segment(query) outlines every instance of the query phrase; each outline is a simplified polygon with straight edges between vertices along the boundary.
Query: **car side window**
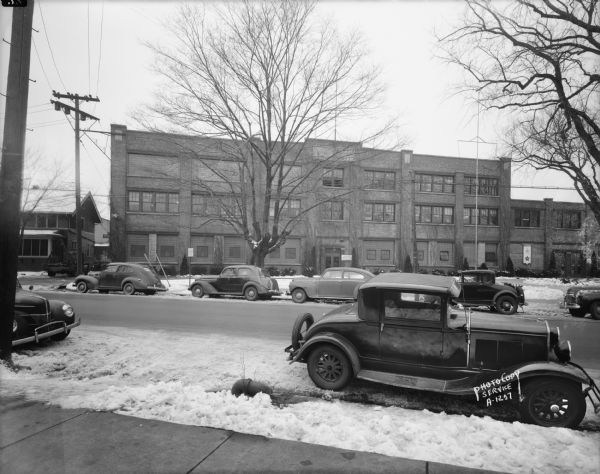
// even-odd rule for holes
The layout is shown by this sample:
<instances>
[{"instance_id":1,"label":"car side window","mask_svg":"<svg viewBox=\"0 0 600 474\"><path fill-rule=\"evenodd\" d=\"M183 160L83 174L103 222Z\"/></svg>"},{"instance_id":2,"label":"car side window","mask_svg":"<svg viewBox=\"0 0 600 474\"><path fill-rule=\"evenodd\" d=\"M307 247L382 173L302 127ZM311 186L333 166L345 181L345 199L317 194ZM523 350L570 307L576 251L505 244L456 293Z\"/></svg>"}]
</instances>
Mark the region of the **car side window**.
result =
<instances>
[{"instance_id":1,"label":"car side window","mask_svg":"<svg viewBox=\"0 0 600 474\"><path fill-rule=\"evenodd\" d=\"M487 275L482 275L482 282L485 284L492 284L493 280L493 276L490 274L485 274Z\"/></svg>"},{"instance_id":2,"label":"car side window","mask_svg":"<svg viewBox=\"0 0 600 474\"><path fill-rule=\"evenodd\" d=\"M234 277L235 275L235 270L232 268L227 268L226 270L225 268L221 274L222 277Z\"/></svg>"},{"instance_id":3,"label":"car side window","mask_svg":"<svg viewBox=\"0 0 600 474\"><path fill-rule=\"evenodd\" d=\"M463 282L466 283L476 283L477 281L476 276L474 275L463 275Z\"/></svg>"},{"instance_id":4,"label":"car side window","mask_svg":"<svg viewBox=\"0 0 600 474\"><path fill-rule=\"evenodd\" d=\"M385 290L383 295L384 305L384 316L387 318L412 320L441 321L441 297L438 295L434 295L422 293L406 292L402 292L395 290Z\"/></svg>"},{"instance_id":5,"label":"car side window","mask_svg":"<svg viewBox=\"0 0 600 474\"><path fill-rule=\"evenodd\" d=\"M241 277L248 277L252 276L252 272L250 269L246 268L239 268L238 271L238 276Z\"/></svg>"},{"instance_id":6,"label":"car side window","mask_svg":"<svg viewBox=\"0 0 600 474\"><path fill-rule=\"evenodd\" d=\"M328 270L330 271L326 271L321 278L337 279L341 279L342 277L342 271L340 270Z\"/></svg>"},{"instance_id":7,"label":"car side window","mask_svg":"<svg viewBox=\"0 0 600 474\"><path fill-rule=\"evenodd\" d=\"M108 266L104 271L104 272L109 273L114 273L116 272L118 267L116 266Z\"/></svg>"},{"instance_id":8,"label":"car side window","mask_svg":"<svg viewBox=\"0 0 600 474\"><path fill-rule=\"evenodd\" d=\"M117 272L120 273L130 273L132 272L131 268L125 265L120 265L118 268Z\"/></svg>"},{"instance_id":9,"label":"car side window","mask_svg":"<svg viewBox=\"0 0 600 474\"><path fill-rule=\"evenodd\" d=\"M365 278L363 274L357 272L347 271L345 271L343 277L345 279L362 280Z\"/></svg>"}]
</instances>

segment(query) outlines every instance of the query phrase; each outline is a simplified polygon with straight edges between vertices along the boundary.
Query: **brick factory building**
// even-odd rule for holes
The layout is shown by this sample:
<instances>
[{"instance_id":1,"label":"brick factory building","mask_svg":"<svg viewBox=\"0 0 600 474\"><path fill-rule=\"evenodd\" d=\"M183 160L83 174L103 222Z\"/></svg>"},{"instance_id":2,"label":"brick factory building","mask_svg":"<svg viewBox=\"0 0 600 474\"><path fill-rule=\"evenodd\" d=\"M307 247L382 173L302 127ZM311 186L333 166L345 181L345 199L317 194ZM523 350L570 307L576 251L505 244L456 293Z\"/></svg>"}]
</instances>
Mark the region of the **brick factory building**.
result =
<instances>
[{"instance_id":1,"label":"brick factory building","mask_svg":"<svg viewBox=\"0 0 600 474\"><path fill-rule=\"evenodd\" d=\"M301 173L311 168L311 164L341 147L351 151L331 169L306 184L286 210L291 215L310 209L294 228L284 245L265 259L265 268L292 269L299 273L310 264L317 273L327 267L350 264L374 270L403 269L407 256L418 269L450 271L462 268L466 259L471 268L485 263L488 268L505 269L509 256L515 268L526 267L536 271L548 269L551 261L573 274L582 254L581 229L586 213L585 205L578 203L511 199L511 160L503 158L490 160L416 154L410 150L390 151L365 148L359 143L310 140L303 144ZM215 216L214 199L226 200L228 196L220 187L225 175L238 180L231 172L231 161L222 150L226 140L132 130L112 124L110 248L112 260L142 261L156 254L163 265L178 270L185 255L192 273L208 272L223 265L250 261L250 250L244 238ZM344 197L315 207L315 194L321 190L334 189L343 191ZM224 173L209 172L219 167ZM187 257L189 249L193 249L193 256Z\"/></svg>"}]
</instances>

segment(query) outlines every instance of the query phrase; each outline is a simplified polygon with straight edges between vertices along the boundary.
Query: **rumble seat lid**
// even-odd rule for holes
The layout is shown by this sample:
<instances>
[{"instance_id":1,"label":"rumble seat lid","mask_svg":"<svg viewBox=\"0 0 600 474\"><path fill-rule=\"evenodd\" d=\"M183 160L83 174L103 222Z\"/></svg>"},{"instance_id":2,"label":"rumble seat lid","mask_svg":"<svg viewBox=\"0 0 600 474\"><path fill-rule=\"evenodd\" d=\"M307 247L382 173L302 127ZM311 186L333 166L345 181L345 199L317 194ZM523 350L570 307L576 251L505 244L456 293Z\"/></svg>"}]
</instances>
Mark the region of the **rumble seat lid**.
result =
<instances>
[{"instance_id":1,"label":"rumble seat lid","mask_svg":"<svg viewBox=\"0 0 600 474\"><path fill-rule=\"evenodd\" d=\"M428 291L440 293L441 292L449 294L457 298L460 293L460 288L455 278L435 275L410 273L395 273L383 273L376 276L360 286L360 290L371 288L389 288L424 291Z\"/></svg>"}]
</instances>

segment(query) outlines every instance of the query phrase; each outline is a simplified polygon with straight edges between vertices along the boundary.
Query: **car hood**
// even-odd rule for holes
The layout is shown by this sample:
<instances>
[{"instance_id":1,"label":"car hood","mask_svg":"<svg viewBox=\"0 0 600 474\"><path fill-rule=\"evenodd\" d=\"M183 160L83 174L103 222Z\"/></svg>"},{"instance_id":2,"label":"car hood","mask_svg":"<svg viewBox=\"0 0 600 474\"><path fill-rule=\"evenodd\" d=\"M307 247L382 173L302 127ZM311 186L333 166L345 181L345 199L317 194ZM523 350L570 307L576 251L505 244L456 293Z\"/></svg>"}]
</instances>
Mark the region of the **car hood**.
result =
<instances>
[{"instance_id":1,"label":"car hood","mask_svg":"<svg viewBox=\"0 0 600 474\"><path fill-rule=\"evenodd\" d=\"M547 334L547 326L545 321L541 319L531 320L533 319L526 319L516 316L489 314L472 314L471 319L471 330L479 332L488 332L521 333L541 335Z\"/></svg>"},{"instance_id":2,"label":"car hood","mask_svg":"<svg viewBox=\"0 0 600 474\"><path fill-rule=\"evenodd\" d=\"M15 309L31 314L43 314L47 313L47 300L43 297L22 289L17 288L15 295Z\"/></svg>"}]
</instances>

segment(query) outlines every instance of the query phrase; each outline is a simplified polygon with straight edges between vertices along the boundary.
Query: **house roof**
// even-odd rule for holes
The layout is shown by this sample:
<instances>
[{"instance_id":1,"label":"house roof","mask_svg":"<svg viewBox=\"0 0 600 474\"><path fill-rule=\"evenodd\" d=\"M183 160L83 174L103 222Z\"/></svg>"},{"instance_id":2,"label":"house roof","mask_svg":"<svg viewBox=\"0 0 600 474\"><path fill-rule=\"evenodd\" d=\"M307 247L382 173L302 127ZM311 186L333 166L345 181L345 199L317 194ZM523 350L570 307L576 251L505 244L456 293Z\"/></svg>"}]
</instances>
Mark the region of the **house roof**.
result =
<instances>
[{"instance_id":1,"label":"house roof","mask_svg":"<svg viewBox=\"0 0 600 474\"><path fill-rule=\"evenodd\" d=\"M24 212L41 213L74 214L76 206L74 192L70 191L56 190L31 189L24 192L22 200L22 207ZM87 208L91 214L93 222L100 223L102 219L100 215L94 199L90 191L81 199L81 208Z\"/></svg>"}]
</instances>

